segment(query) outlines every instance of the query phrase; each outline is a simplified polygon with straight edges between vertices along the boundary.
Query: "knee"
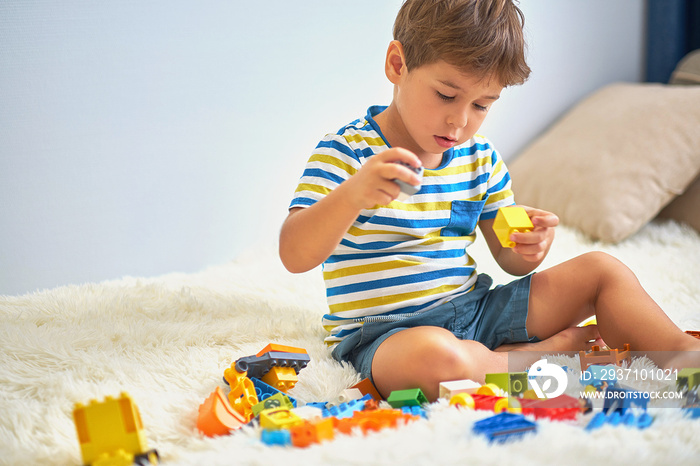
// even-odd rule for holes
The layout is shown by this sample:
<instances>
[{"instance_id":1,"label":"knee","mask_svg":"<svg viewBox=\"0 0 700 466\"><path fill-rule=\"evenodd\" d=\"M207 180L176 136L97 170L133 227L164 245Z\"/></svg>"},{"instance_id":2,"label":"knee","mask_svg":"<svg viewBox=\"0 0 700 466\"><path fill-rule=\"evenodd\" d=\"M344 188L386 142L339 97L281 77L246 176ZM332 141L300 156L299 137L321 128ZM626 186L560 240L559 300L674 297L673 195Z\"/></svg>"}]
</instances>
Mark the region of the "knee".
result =
<instances>
[{"instance_id":1,"label":"knee","mask_svg":"<svg viewBox=\"0 0 700 466\"><path fill-rule=\"evenodd\" d=\"M420 365L423 378L428 384L437 387L440 383L445 381L475 378L477 349L468 344L480 345L476 342L463 342L452 335L452 338L431 338L425 339L420 343L421 347L420 353L426 356Z\"/></svg>"},{"instance_id":2,"label":"knee","mask_svg":"<svg viewBox=\"0 0 700 466\"><path fill-rule=\"evenodd\" d=\"M587 270L592 270L603 276L607 277L610 276L615 277L621 274L631 273L630 269L623 263L616 258L604 252L598 251L586 253L581 256L581 257Z\"/></svg>"}]
</instances>

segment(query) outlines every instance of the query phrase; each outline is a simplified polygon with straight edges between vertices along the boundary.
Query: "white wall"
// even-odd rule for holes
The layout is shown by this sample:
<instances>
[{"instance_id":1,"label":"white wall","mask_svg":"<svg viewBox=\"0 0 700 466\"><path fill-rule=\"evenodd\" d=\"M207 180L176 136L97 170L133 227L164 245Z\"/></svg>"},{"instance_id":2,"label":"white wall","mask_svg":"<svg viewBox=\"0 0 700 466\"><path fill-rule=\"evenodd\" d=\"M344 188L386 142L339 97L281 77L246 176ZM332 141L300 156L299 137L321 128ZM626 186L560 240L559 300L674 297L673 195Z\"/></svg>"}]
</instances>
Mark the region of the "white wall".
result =
<instances>
[{"instance_id":1,"label":"white wall","mask_svg":"<svg viewBox=\"0 0 700 466\"><path fill-rule=\"evenodd\" d=\"M304 162L321 136L362 115L370 104L389 104L391 89L383 75L383 58L400 0L342 2L323 0L248 2L225 0L194 2L181 0L100 2L81 0L5 0L0 3L0 294L17 294L59 285L118 278L124 275L149 276L175 271L191 272L226 261L260 243L272 245ZM642 79L643 9L642 0L528 0L521 5L526 17L532 78L523 87L507 90L489 117L483 130L509 159L576 100L609 81Z\"/></svg>"}]
</instances>

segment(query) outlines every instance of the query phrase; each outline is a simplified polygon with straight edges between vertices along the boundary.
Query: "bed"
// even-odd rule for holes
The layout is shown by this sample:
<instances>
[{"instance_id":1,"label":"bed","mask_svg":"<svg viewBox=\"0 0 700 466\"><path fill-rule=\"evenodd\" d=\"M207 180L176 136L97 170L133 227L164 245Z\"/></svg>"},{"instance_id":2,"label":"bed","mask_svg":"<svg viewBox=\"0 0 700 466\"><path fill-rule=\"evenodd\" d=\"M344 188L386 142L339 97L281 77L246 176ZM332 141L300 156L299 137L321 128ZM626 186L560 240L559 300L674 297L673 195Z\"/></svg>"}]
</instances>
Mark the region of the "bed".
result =
<instances>
[{"instance_id":1,"label":"bed","mask_svg":"<svg viewBox=\"0 0 700 466\"><path fill-rule=\"evenodd\" d=\"M591 414L566 422L537 420L537 432L517 441L495 446L471 431L475 422L491 415L487 412L456 409L443 400L429 406L427 418L366 435L357 432L306 448L268 446L260 441L260 430L246 426L229 435L209 438L196 430L198 408L217 386L227 391L221 375L236 359L257 353L270 342L307 349L310 360L290 394L301 402L337 401L342 391L361 380L353 368L333 360L324 344L320 318L326 310L320 269L294 276L282 268L274 243L240 256L237 260L191 274L175 273L157 277L127 277L105 282L66 286L19 296L0 296L0 464L80 464L80 449L72 416L73 405L128 392L140 410L149 446L157 449L164 464L447 464L516 462L520 464L696 464L700 449L700 419L686 418L679 409L651 407L655 422L646 429L609 425L590 432L584 430ZM584 206L570 207L578 200L593 201L583 193L572 197L562 206L549 206L547 199L556 198L562 183L574 185L549 171L545 177L537 175L542 152L562 149L549 138L574 138L567 125L579 125L570 115L541 138L513 164L514 185L523 192L520 203L534 202L559 213L563 221L544 268L588 251L605 250L630 266L647 290L682 330L700 330L700 235L687 215L698 215L685 209L686 218L655 219L662 208L691 190L700 169L696 130L668 139L676 157L682 157L682 169L665 176L675 185L640 179L640 172L621 190L633 200L657 188L664 192L635 211L636 203L620 212L595 213ZM481 272L490 273L498 284L512 279L497 268L481 238L472 248ZM625 85L605 94L603 103L620 94L639 101L638 85ZM572 168L571 154L564 167L582 177L582 169ZM699 119L680 118L696 129ZM692 154L679 156L678 143ZM576 150L576 141L569 142L570 150ZM589 180L581 189L592 188Z\"/></svg>"}]
</instances>

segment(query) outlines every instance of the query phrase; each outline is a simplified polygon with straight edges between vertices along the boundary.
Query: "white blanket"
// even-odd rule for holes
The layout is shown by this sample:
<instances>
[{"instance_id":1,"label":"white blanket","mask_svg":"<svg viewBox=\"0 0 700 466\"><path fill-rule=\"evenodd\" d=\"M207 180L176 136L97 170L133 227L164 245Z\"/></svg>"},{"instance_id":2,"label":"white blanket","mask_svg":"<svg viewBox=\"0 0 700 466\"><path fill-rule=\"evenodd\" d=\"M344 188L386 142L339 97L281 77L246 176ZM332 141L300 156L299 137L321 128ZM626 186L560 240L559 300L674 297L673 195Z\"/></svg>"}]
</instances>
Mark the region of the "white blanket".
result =
<instances>
[{"instance_id":1,"label":"white blanket","mask_svg":"<svg viewBox=\"0 0 700 466\"><path fill-rule=\"evenodd\" d=\"M150 447L157 449L166 464L508 464L692 464L697 464L700 453L700 420L683 419L677 410L657 409L654 424L647 430L608 426L590 433L583 430L590 416L573 423L538 421L538 433L505 445L490 445L470 431L474 421L490 415L483 411L461 411L440 403L431 406L429 419L368 435L339 435L333 441L303 449L264 446L258 439L259 431L248 427L229 436L211 439L198 434L195 425L198 407L222 380L223 370L239 357L254 354L271 342L307 348L312 360L291 394L301 401L330 401L360 379L352 368L333 361L324 345L320 317L326 310L320 270L294 276L282 269L273 246L265 251L254 251L238 260L194 274L175 274L154 278L128 278L96 284L63 287L16 297L0 296L0 464L79 464L81 457L72 416L73 404L127 391L139 406ZM545 266L552 265L589 250L605 250L631 266L645 287L682 329L700 329L700 234L673 223L651 225L616 247L594 243L562 226ZM481 240L473 248L481 272L490 272L498 283L512 278L498 271Z\"/></svg>"}]
</instances>

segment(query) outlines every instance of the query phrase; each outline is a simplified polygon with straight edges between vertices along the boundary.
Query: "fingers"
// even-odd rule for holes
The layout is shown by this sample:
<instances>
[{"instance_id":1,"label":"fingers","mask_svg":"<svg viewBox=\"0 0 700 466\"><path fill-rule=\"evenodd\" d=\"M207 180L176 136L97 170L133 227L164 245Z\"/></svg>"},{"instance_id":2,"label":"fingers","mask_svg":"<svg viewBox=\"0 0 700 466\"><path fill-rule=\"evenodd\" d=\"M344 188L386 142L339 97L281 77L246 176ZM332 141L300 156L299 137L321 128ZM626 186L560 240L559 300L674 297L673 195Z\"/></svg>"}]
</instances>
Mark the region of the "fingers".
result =
<instances>
[{"instance_id":1,"label":"fingers","mask_svg":"<svg viewBox=\"0 0 700 466\"><path fill-rule=\"evenodd\" d=\"M554 229L559 223L559 218L554 214L550 212L525 206L521 206L526 210L535 228L531 232L513 233L510 238L516 245L513 249L515 253L521 254L526 261L535 262L542 260L547 253L554 237Z\"/></svg>"},{"instance_id":2,"label":"fingers","mask_svg":"<svg viewBox=\"0 0 700 466\"><path fill-rule=\"evenodd\" d=\"M535 228L551 228L556 227L559 223L559 218L553 213L539 209L534 208L527 206L520 206L525 209L533 224Z\"/></svg>"},{"instance_id":3,"label":"fingers","mask_svg":"<svg viewBox=\"0 0 700 466\"><path fill-rule=\"evenodd\" d=\"M422 166L420 159L412 152L403 148L393 148L382 152L374 156L379 160L385 163L396 162L402 162L414 167L418 167Z\"/></svg>"}]
</instances>

